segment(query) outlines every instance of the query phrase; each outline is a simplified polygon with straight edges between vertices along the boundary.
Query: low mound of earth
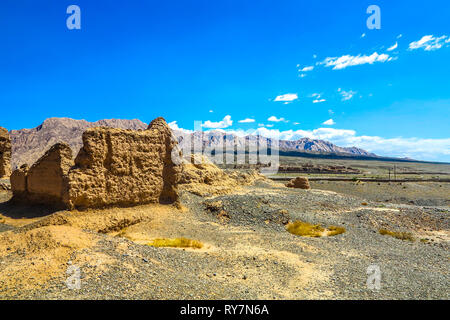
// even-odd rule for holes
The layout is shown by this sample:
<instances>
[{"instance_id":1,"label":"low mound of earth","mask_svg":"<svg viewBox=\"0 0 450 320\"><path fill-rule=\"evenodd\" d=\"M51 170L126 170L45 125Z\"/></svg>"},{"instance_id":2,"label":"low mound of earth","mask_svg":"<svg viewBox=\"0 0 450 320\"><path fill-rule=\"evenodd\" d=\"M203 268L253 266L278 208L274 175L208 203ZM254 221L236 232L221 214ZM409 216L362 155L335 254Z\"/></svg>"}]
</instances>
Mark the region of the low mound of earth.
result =
<instances>
[{"instance_id":1,"label":"low mound of earth","mask_svg":"<svg viewBox=\"0 0 450 320\"><path fill-rule=\"evenodd\" d=\"M181 190L184 190L200 196L211 196L225 194L241 190L241 186L254 184L257 181L264 181L268 183L271 182L256 170L231 170L225 171L219 168L206 157L201 155L196 154L191 156L190 159L183 159L183 168L179 182Z\"/></svg>"},{"instance_id":2,"label":"low mound of earth","mask_svg":"<svg viewBox=\"0 0 450 320\"><path fill-rule=\"evenodd\" d=\"M286 185L287 187L294 188L306 189L310 189L310 186L308 178L304 177L298 177L291 179Z\"/></svg>"},{"instance_id":3,"label":"low mound of earth","mask_svg":"<svg viewBox=\"0 0 450 320\"><path fill-rule=\"evenodd\" d=\"M447 208L374 202L355 196L314 189L307 190L288 188L259 179L252 185L241 185L239 191L205 197L186 190L180 194L181 207L151 204L127 208L92 209L85 211L67 211L49 212L42 208L13 206L7 201L11 195L10 191L0 191L0 299L293 299L449 299L448 246L449 225ZM285 222L297 220L328 226L332 225L345 227L345 233L330 237L311 238L296 236L286 231ZM146 245L154 239L172 239L181 237L202 242L202 249L159 248ZM377 264L382 271L381 290L373 291L366 287L368 265ZM377 233L380 227L412 233L417 240L427 237L428 241L404 241ZM70 289L66 283L73 275L73 267L80 271L80 289Z\"/></svg>"}]
</instances>

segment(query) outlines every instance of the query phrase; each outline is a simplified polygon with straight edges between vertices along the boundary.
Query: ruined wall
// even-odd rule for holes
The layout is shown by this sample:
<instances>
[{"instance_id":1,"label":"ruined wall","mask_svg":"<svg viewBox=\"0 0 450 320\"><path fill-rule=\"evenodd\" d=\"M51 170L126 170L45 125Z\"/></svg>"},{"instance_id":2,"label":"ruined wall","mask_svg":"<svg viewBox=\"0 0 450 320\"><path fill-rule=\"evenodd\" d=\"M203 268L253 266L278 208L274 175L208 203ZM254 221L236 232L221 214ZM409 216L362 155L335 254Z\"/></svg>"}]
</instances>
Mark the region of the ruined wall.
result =
<instances>
[{"instance_id":1,"label":"ruined wall","mask_svg":"<svg viewBox=\"0 0 450 320\"><path fill-rule=\"evenodd\" d=\"M83 146L73 163L69 146L60 144L54 146L28 170L24 168L16 170L11 177L14 198L34 203L43 203L57 206L62 205L68 208L83 208L113 206L127 206L148 203L172 203L178 201L178 194L176 189L179 173L181 169L172 162L171 153L176 145L169 127L163 118L156 118L149 126L147 130L140 131L108 128L93 128L86 130L83 134ZM27 176L24 183L23 176Z\"/></svg>"},{"instance_id":2,"label":"ruined wall","mask_svg":"<svg viewBox=\"0 0 450 320\"><path fill-rule=\"evenodd\" d=\"M23 199L26 197L27 189L26 182L28 170L28 165L24 164L20 168L13 171L10 177L11 189L13 192L14 196L17 200L17 198Z\"/></svg>"},{"instance_id":3,"label":"ruined wall","mask_svg":"<svg viewBox=\"0 0 450 320\"><path fill-rule=\"evenodd\" d=\"M66 207L68 202L68 182L67 177L69 169L73 166L72 152L69 146L63 143L59 143L52 146L30 169L26 165L14 171L10 178L15 200L20 200L33 203L42 204L48 204L57 207Z\"/></svg>"},{"instance_id":4,"label":"ruined wall","mask_svg":"<svg viewBox=\"0 0 450 320\"><path fill-rule=\"evenodd\" d=\"M11 173L11 142L10 137L8 132L5 128L1 127L0 128L0 178L4 177L8 177Z\"/></svg>"},{"instance_id":5,"label":"ruined wall","mask_svg":"<svg viewBox=\"0 0 450 320\"><path fill-rule=\"evenodd\" d=\"M68 145L63 143L58 143L53 146L28 170L26 183L27 185L27 191L32 198L33 202L46 204L48 203L60 207L64 207L68 200L68 183L67 178L69 169L73 166L72 151Z\"/></svg>"}]
</instances>

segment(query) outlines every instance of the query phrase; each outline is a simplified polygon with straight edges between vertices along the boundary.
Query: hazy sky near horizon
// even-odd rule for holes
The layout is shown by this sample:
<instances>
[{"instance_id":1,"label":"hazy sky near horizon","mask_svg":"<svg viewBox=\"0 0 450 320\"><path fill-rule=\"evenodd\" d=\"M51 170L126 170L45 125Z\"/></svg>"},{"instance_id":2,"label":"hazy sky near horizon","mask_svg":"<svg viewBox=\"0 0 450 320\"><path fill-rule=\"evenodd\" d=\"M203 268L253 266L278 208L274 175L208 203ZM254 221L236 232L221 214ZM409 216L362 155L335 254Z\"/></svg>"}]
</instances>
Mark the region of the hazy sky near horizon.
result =
<instances>
[{"instance_id":1,"label":"hazy sky near horizon","mask_svg":"<svg viewBox=\"0 0 450 320\"><path fill-rule=\"evenodd\" d=\"M36 127L48 117L67 117L92 121L108 118L137 118L147 123L157 116L164 116L171 126L192 130L196 119L202 121L205 129L220 129L241 134L245 130L254 129L263 135L291 139L306 137L328 140L340 146L356 146L381 155L450 162L450 3L444 0L374 1L282 1L237 1L150 1L138 0L120 1L2 0L0 4L0 125L11 130ZM81 30L69 30L66 25L67 7L74 4L81 8ZM381 29L368 30L366 9L373 3L381 8Z\"/></svg>"}]
</instances>

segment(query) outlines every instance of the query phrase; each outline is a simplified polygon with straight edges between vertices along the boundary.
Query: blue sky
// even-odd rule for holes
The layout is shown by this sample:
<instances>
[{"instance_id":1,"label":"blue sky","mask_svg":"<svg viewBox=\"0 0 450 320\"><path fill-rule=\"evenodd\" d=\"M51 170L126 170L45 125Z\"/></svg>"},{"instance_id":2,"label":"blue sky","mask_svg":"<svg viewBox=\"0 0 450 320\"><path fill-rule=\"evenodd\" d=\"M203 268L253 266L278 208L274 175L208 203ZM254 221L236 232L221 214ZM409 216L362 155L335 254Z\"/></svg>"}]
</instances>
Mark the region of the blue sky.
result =
<instances>
[{"instance_id":1,"label":"blue sky","mask_svg":"<svg viewBox=\"0 0 450 320\"><path fill-rule=\"evenodd\" d=\"M0 5L0 38L2 42L0 53L0 125L10 129L37 127L47 117L68 117L92 121L108 118L138 118L146 122L163 115L172 126L192 130L194 120L201 120L206 128L218 128L237 133L250 128L268 136L276 135L288 139L296 139L302 136L325 139L342 146L356 145L381 155L407 157L425 160L450 161L450 40L449 1L346 1L338 4L334 1L150 1L62 0L46 1L3 0ZM66 26L66 8L73 3L81 8L81 30L69 30ZM368 5L377 4L381 10L381 29L369 30L366 25Z\"/></svg>"}]
</instances>

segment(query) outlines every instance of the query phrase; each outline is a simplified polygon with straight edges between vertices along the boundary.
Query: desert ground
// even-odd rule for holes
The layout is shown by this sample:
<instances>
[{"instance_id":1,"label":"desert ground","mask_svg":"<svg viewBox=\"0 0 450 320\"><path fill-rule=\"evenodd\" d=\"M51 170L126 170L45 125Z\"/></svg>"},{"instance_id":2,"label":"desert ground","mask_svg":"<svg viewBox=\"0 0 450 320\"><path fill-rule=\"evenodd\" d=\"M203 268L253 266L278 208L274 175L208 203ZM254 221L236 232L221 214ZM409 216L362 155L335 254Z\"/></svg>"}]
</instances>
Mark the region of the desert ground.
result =
<instances>
[{"instance_id":1,"label":"desert ground","mask_svg":"<svg viewBox=\"0 0 450 320\"><path fill-rule=\"evenodd\" d=\"M446 299L450 299L449 250L450 230L449 226L450 182L394 182L329 181L313 180L309 190L287 188L281 180L257 179L253 182L222 189L207 185L181 188L181 206L153 204L124 208L90 209L83 211L54 211L38 206L21 206L9 203L12 193L7 190L0 191L0 299ZM330 236L310 237L291 234L286 229L286 223L298 220L325 227L336 226L345 228L345 233ZM160 247L151 245L155 239L170 239L183 238L199 241L201 248ZM388 164L371 161L344 163L362 169L362 175L380 175ZM439 172L444 176L450 172L448 165L430 165L407 163L412 172ZM381 272L380 289L370 289L367 285L367 270L370 265L378 265ZM73 289L67 283L73 275L74 266L80 273L80 287ZM409 237L401 239L378 233L380 229L407 233ZM337 163L333 160L297 159L303 161ZM290 158L282 161L296 161Z\"/></svg>"}]
</instances>

